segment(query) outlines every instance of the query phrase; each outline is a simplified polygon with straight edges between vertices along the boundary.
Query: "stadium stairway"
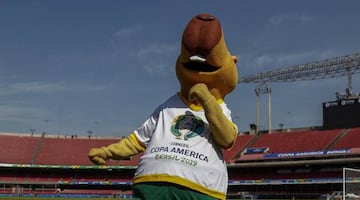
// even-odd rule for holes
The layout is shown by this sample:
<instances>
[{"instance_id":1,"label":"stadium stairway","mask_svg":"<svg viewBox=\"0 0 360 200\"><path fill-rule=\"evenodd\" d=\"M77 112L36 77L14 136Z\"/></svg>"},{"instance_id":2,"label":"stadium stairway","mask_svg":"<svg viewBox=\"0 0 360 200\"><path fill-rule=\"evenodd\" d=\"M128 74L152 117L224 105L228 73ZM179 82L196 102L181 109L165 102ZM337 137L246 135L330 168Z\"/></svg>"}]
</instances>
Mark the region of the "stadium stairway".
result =
<instances>
[{"instance_id":1,"label":"stadium stairway","mask_svg":"<svg viewBox=\"0 0 360 200\"><path fill-rule=\"evenodd\" d=\"M325 148L325 150L327 150L331 149L332 145L333 146L345 136L346 136L347 132L348 134L349 129L343 129L340 134L337 135Z\"/></svg>"}]
</instances>

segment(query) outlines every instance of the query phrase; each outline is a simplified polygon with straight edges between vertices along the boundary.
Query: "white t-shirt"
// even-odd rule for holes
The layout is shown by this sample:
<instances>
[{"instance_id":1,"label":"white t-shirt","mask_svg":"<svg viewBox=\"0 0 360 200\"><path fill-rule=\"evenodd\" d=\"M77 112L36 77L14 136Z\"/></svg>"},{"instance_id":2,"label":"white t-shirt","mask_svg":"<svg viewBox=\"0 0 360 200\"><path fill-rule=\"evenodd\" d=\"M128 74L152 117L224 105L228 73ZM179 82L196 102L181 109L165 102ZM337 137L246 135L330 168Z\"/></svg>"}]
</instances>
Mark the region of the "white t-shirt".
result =
<instances>
[{"instance_id":1,"label":"white t-shirt","mask_svg":"<svg viewBox=\"0 0 360 200\"><path fill-rule=\"evenodd\" d=\"M134 132L137 137L146 147L144 154L140 160L138 168L135 174L134 183L149 182L168 182L184 186L189 188L224 200L226 194L228 178L226 164L223 158L222 152L220 147L216 145L211 135L208 122L202 109L198 111L190 109L181 99L180 94L176 94L168 99L167 101L158 107L144 124L136 130ZM231 121L231 112L223 101L220 105L226 117Z\"/></svg>"}]
</instances>

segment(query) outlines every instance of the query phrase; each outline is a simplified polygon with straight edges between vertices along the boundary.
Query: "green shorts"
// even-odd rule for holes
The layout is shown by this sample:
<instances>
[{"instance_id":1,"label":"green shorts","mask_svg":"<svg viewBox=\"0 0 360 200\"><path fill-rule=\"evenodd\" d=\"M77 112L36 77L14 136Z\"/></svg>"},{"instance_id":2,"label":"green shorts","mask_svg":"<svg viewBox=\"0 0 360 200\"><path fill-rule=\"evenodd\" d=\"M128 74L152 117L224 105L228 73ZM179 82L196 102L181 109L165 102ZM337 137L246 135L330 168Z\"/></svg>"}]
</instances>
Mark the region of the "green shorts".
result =
<instances>
[{"instance_id":1,"label":"green shorts","mask_svg":"<svg viewBox=\"0 0 360 200\"><path fill-rule=\"evenodd\" d=\"M181 186L169 183L159 182L152 182L150 183L138 183L133 185L133 199L136 200L216 200L216 198L215 198Z\"/></svg>"}]
</instances>

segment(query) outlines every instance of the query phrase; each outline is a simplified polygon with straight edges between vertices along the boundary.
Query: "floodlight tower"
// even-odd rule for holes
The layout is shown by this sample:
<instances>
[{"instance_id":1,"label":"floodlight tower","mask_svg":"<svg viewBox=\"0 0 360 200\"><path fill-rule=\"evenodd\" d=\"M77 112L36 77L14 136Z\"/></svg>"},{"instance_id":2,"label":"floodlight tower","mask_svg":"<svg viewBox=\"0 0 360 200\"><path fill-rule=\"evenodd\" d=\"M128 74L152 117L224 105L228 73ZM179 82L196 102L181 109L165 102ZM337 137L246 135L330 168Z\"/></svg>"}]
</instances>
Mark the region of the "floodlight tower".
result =
<instances>
[{"instance_id":1,"label":"floodlight tower","mask_svg":"<svg viewBox=\"0 0 360 200\"><path fill-rule=\"evenodd\" d=\"M268 110L269 124L268 130L271 134L271 88L267 84L271 82L290 82L302 80L313 80L330 78L342 76L348 76L348 84L345 94L336 93L338 98L343 99L356 99L360 98L360 96L358 93L354 94L352 92L352 75L356 73L360 73L360 53L354 53L354 54L337 57L325 60L314 61L310 63L297 65L265 72L261 72L257 74L241 77L240 78L238 83L257 83L258 85L255 90L257 97L256 119L256 123L257 129L259 126L259 117L260 113L259 108L259 95L263 93L269 93Z\"/></svg>"},{"instance_id":2,"label":"floodlight tower","mask_svg":"<svg viewBox=\"0 0 360 200\"><path fill-rule=\"evenodd\" d=\"M271 132L271 124L272 119L271 114L271 87L268 86L267 82L262 82L255 88L256 100L256 127L257 131L260 123L260 94L264 94L267 93L268 95L268 129L270 134Z\"/></svg>"}]
</instances>

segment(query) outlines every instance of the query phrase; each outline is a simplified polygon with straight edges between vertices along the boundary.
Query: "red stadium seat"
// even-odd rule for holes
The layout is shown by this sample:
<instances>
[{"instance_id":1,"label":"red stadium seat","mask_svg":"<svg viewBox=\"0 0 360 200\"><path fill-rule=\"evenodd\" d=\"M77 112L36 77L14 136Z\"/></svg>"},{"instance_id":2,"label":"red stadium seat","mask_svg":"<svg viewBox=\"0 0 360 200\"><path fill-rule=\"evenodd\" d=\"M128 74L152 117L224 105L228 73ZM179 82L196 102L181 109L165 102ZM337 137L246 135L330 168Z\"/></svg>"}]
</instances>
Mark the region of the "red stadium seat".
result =
<instances>
[{"instance_id":1,"label":"red stadium seat","mask_svg":"<svg viewBox=\"0 0 360 200\"><path fill-rule=\"evenodd\" d=\"M330 148L332 149L342 149L349 148L360 147L360 128L350 128L347 133L335 144Z\"/></svg>"},{"instance_id":2,"label":"red stadium seat","mask_svg":"<svg viewBox=\"0 0 360 200\"><path fill-rule=\"evenodd\" d=\"M269 147L269 153L281 153L290 152L317 151L324 150L327 146L331 142L341 133L342 129L338 129L334 130L322 130L324 131L317 130L313 130L290 132L285 132L268 134L264 134L260 135L251 147L252 148Z\"/></svg>"},{"instance_id":3,"label":"red stadium seat","mask_svg":"<svg viewBox=\"0 0 360 200\"><path fill-rule=\"evenodd\" d=\"M235 143L231 149L227 150L223 150L224 160L227 162L231 162L238 153L245 148L245 146L256 136L254 135L238 135Z\"/></svg>"},{"instance_id":4,"label":"red stadium seat","mask_svg":"<svg viewBox=\"0 0 360 200\"><path fill-rule=\"evenodd\" d=\"M60 165L93 165L88 158L88 153L91 148L104 146L119 141L116 139L99 139L77 138L49 138L45 137L42 143L39 153L36 158L35 164Z\"/></svg>"},{"instance_id":5,"label":"red stadium seat","mask_svg":"<svg viewBox=\"0 0 360 200\"><path fill-rule=\"evenodd\" d=\"M0 152L0 162L2 163L17 164L30 164L35 151L37 145L39 141L40 137L32 137L29 135L4 135L0 134L0 145L2 149Z\"/></svg>"}]
</instances>

